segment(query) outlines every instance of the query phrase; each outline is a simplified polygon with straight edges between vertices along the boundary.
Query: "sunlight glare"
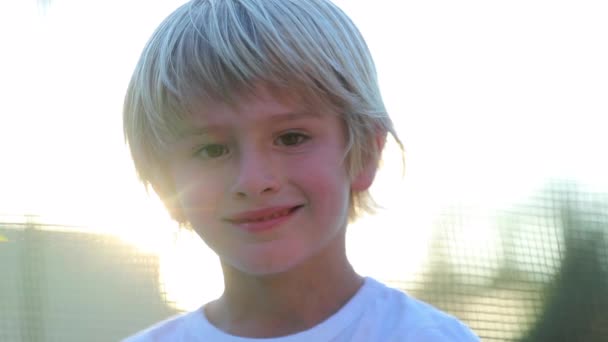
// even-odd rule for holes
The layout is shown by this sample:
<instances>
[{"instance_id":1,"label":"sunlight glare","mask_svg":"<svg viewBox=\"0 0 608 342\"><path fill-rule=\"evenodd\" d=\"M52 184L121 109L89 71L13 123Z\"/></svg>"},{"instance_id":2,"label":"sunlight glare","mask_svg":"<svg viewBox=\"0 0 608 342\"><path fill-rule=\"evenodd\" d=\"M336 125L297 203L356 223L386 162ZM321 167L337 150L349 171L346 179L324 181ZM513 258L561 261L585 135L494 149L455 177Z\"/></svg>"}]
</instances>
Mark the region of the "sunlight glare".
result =
<instances>
[{"instance_id":1,"label":"sunlight glare","mask_svg":"<svg viewBox=\"0 0 608 342\"><path fill-rule=\"evenodd\" d=\"M394 143L388 143L383 166L371 191L381 207L375 216L367 216L348 228L348 254L358 271L384 280L406 280L416 276L427 259L438 213L456 202L482 210L497 210L520 202L549 179L562 177L576 179L598 191L608 191L607 125L608 51L603 39L607 21L597 12L566 2L534 1L419 2L336 0L361 28L378 66L378 76L388 110L405 145L405 173L403 177L400 152ZM111 234L160 257L160 275L167 299L180 309L190 310L221 293L222 281L216 256L191 232L180 232L156 196L148 196L139 184L123 140L121 110L125 89L142 47L158 23L184 0L160 1L107 1L55 0L45 16L39 16L34 2L13 1L0 3L0 35L10 50L0 56L0 91L5 94L0 119L0 154L3 164L0 170L0 214L21 215L36 214L41 222L71 225L85 231ZM471 217L461 238L474 247L462 259L498 254L496 229L487 217Z\"/></svg>"}]
</instances>

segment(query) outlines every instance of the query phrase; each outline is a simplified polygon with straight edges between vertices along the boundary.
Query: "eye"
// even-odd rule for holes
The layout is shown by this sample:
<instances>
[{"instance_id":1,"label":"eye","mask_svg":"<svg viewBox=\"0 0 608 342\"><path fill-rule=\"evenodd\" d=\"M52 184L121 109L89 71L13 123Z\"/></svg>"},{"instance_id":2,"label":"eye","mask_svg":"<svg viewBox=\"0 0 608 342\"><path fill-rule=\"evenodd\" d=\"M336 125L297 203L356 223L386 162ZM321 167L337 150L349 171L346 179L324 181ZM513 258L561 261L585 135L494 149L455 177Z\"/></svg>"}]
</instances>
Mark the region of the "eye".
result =
<instances>
[{"instance_id":1,"label":"eye","mask_svg":"<svg viewBox=\"0 0 608 342\"><path fill-rule=\"evenodd\" d=\"M310 137L304 134L296 132L290 132L280 135L275 141L275 143L279 145L286 146L296 146L301 144L310 139Z\"/></svg>"},{"instance_id":2,"label":"eye","mask_svg":"<svg viewBox=\"0 0 608 342\"><path fill-rule=\"evenodd\" d=\"M203 158L204 159L213 159L221 157L228 153L229 151L227 146L219 144L210 144L204 146L196 151L196 155Z\"/></svg>"}]
</instances>

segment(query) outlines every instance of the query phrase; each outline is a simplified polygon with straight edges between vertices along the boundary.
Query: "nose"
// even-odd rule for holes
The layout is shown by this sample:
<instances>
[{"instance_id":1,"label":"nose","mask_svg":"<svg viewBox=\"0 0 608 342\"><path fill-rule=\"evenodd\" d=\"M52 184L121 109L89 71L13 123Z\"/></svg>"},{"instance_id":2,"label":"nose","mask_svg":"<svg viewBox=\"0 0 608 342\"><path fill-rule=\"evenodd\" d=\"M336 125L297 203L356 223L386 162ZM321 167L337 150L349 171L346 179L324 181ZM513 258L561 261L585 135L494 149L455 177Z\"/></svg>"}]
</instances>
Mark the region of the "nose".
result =
<instances>
[{"instance_id":1,"label":"nose","mask_svg":"<svg viewBox=\"0 0 608 342\"><path fill-rule=\"evenodd\" d=\"M264 195L275 193L280 189L279 171L272 161L271 157L263 153L250 150L242 152L238 160L237 173L231 191L236 198L253 198Z\"/></svg>"}]
</instances>

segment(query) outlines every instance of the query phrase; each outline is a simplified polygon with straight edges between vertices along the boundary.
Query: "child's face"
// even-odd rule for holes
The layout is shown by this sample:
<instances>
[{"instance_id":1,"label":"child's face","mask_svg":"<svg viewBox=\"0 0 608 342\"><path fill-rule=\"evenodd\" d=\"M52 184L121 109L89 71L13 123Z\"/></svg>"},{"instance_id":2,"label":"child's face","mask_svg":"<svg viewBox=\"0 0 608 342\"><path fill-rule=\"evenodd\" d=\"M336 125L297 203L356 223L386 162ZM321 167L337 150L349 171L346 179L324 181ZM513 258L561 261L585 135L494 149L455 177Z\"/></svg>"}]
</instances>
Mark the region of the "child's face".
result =
<instances>
[{"instance_id":1,"label":"child's face","mask_svg":"<svg viewBox=\"0 0 608 342\"><path fill-rule=\"evenodd\" d=\"M261 275L285 271L316 254L327 246L336 246L335 242L346 226L349 207L349 196L351 189L362 190L361 182L350 180L344 163L345 140L343 124L337 116L319 111L306 110L295 101L278 101L262 88L254 97L242 100L236 108L214 102L191 117L192 132L171 146L168 169L178 193L178 199L185 218L224 262L246 273Z\"/></svg>"}]
</instances>

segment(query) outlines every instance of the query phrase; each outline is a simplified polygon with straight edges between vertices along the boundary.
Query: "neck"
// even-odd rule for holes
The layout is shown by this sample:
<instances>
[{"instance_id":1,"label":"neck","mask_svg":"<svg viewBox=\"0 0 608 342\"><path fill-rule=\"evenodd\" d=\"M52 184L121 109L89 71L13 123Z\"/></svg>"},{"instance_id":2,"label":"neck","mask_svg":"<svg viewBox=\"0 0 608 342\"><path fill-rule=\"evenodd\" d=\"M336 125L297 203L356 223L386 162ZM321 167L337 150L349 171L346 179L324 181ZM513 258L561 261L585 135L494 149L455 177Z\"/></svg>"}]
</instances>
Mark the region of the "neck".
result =
<instances>
[{"instance_id":1,"label":"neck","mask_svg":"<svg viewBox=\"0 0 608 342\"><path fill-rule=\"evenodd\" d=\"M253 337L273 337L291 334L311 328L335 313L357 292L363 281L347 260L344 245L344 234L332 242L319 253L303 263L285 272L263 276L247 274L223 263L225 290L221 298L206 306L206 314L210 322L222 330L234 335Z\"/></svg>"}]
</instances>

